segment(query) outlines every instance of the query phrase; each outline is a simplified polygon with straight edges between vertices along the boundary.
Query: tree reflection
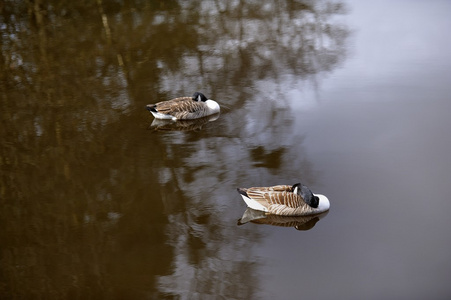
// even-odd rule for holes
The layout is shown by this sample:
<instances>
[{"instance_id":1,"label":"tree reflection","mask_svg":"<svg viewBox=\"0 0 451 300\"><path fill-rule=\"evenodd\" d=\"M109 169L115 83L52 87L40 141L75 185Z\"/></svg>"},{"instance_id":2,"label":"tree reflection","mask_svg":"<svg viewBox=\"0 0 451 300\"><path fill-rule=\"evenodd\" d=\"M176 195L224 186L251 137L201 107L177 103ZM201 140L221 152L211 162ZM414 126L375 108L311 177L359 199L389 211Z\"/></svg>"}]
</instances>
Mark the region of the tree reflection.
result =
<instances>
[{"instance_id":1,"label":"tree reflection","mask_svg":"<svg viewBox=\"0 0 451 300\"><path fill-rule=\"evenodd\" d=\"M259 239L258 231L246 228L237 230L234 222L241 207L230 204L230 192L235 195L234 182L247 180L276 179L277 171L296 161L299 168L287 171L284 176L313 176L308 161L302 158L302 137L285 134L293 130L292 116L284 99L277 90L259 89L271 82L277 83L287 76L296 81L332 70L344 59L347 30L333 17L345 12L343 5L330 1L274 1L263 5L258 1L35 1L8 1L0 4L0 31L1 145L0 149L1 187L0 237L2 241L0 295L6 298L72 298L86 296L93 298L185 296L188 290L194 295L222 295L227 298L242 297L252 298L259 286L253 275L256 266L249 245ZM203 90L227 108L221 117L198 132L172 132L149 135L146 130L151 120L143 105L195 91Z\"/></svg>"}]
</instances>

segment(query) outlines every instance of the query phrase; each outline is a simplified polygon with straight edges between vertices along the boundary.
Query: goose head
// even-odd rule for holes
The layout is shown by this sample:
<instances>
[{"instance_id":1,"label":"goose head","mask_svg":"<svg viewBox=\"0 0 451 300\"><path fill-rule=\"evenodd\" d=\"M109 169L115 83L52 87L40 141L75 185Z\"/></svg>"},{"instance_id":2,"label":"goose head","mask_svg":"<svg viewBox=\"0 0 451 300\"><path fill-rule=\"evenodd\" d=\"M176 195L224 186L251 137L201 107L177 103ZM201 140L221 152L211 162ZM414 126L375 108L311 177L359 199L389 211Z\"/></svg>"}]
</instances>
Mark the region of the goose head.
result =
<instances>
[{"instance_id":1,"label":"goose head","mask_svg":"<svg viewBox=\"0 0 451 300\"><path fill-rule=\"evenodd\" d=\"M192 100L199 102L206 102L208 99L203 94L199 92L195 92L192 97Z\"/></svg>"},{"instance_id":2,"label":"goose head","mask_svg":"<svg viewBox=\"0 0 451 300\"><path fill-rule=\"evenodd\" d=\"M307 204L313 208L318 208L320 200L319 197L315 196L308 187L300 183L297 183L292 186L292 189L293 193L300 195L304 200Z\"/></svg>"}]
</instances>

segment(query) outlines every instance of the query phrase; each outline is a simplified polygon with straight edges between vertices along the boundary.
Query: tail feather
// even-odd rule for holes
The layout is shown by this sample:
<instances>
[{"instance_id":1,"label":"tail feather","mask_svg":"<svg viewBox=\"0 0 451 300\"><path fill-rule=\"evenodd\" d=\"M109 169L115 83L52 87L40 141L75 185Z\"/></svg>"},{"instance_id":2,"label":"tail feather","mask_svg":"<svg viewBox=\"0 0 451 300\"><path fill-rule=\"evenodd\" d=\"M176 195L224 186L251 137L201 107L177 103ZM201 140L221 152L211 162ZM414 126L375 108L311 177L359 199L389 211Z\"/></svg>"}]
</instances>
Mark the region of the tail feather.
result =
<instances>
[{"instance_id":1,"label":"tail feather","mask_svg":"<svg viewBox=\"0 0 451 300\"><path fill-rule=\"evenodd\" d=\"M268 209L263 205L254 199L251 198L247 193L247 189L243 188L237 188L237 190L240 194L247 206L255 210L262 211L268 211Z\"/></svg>"},{"instance_id":2,"label":"tail feather","mask_svg":"<svg viewBox=\"0 0 451 300\"><path fill-rule=\"evenodd\" d=\"M156 112L154 113L158 112L156 109L156 105L148 105L147 104L146 109L151 112Z\"/></svg>"},{"instance_id":3,"label":"tail feather","mask_svg":"<svg viewBox=\"0 0 451 300\"><path fill-rule=\"evenodd\" d=\"M248 194L247 193L247 189L243 188L237 188L237 190L240 194L249 198Z\"/></svg>"}]
</instances>

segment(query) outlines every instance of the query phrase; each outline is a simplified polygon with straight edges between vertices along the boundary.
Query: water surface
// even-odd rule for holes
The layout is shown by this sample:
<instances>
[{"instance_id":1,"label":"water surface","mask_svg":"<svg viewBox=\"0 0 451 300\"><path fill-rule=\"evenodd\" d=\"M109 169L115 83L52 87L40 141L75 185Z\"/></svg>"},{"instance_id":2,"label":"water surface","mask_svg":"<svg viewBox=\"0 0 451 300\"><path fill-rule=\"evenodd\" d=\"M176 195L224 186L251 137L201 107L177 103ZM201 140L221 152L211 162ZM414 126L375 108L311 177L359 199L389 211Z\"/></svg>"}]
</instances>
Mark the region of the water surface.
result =
<instances>
[{"instance_id":1,"label":"water surface","mask_svg":"<svg viewBox=\"0 0 451 300\"><path fill-rule=\"evenodd\" d=\"M184 299L224 298L229 299L387 299L448 299L451 295L451 247L448 186L450 181L451 41L449 36L451 4L446 1L399 1L360 2L356 1L283 1L262 5L259 1L233 2L190 1L102 2L83 4L61 1L35 5L19 1L6 2L0 9L1 51L1 132L0 293L2 299L68 298L147 299L171 298ZM331 200L330 212L307 226L297 228L251 223L237 225L246 208L235 187L293 184L301 181ZM219 118L184 128L156 128L144 105L180 96L188 96L198 90L222 104Z\"/></svg>"}]
</instances>

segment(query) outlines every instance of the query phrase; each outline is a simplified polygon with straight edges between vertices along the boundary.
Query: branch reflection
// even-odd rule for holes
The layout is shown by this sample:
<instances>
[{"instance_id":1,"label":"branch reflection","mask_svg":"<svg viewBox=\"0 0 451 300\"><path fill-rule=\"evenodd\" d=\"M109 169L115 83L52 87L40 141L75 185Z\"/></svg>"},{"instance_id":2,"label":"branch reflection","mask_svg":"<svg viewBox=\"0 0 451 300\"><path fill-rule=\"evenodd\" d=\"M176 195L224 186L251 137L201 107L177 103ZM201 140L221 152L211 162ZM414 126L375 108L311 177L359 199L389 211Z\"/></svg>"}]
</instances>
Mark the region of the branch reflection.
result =
<instances>
[{"instance_id":1,"label":"branch reflection","mask_svg":"<svg viewBox=\"0 0 451 300\"><path fill-rule=\"evenodd\" d=\"M263 4L259 1L67 1L13 0L0 3L0 87L1 91L0 204L2 254L0 276L6 283L0 286L0 298L131 298L194 297L255 298L259 291L258 264L249 245L257 243L263 236L253 228L230 226L241 212L238 202L229 202L237 182L291 180L301 176L312 183L316 175L302 147L304 138L294 126L291 104L285 91L305 80L316 81L320 73L333 71L346 57L347 28L335 18L347 11L340 1L274 1ZM201 124L202 130L186 131L197 126L182 128L155 127L172 131L148 135L148 112L136 108L193 90L203 90L229 108L213 123Z\"/></svg>"}]
</instances>

